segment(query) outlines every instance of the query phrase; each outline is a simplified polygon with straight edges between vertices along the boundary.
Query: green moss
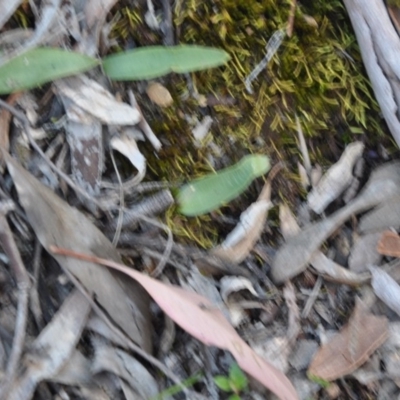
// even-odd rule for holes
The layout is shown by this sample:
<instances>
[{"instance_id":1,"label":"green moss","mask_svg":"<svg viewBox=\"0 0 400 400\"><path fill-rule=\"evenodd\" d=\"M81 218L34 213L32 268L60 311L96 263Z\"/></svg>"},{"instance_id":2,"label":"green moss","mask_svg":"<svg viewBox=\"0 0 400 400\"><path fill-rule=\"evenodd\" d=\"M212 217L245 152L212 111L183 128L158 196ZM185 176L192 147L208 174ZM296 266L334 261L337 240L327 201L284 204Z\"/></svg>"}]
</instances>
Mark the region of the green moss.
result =
<instances>
[{"instance_id":1,"label":"green moss","mask_svg":"<svg viewBox=\"0 0 400 400\"><path fill-rule=\"evenodd\" d=\"M217 105L208 109L215 121L212 127L213 142L223 149L225 160L218 168L232 164L246 153L263 153L271 156L273 161L284 160L294 171L296 162L300 157L297 145L295 113L299 116L304 133L309 140L312 161L326 165L335 160L329 142L335 142L340 147L358 138L360 133L367 133L370 143L381 140L384 130L376 101L365 73L354 34L342 3L338 0L329 2L325 0L306 1L297 7L293 36L285 40L271 62L253 83L254 95L245 92L244 79L265 56L265 47L273 32L286 26L291 1L263 0L256 1L242 0L179 0L174 7L174 22L179 43L200 44L222 48L233 57L227 66L192 74L193 83L201 95L213 95L220 98L228 96L236 100L235 105ZM189 116L201 118L202 111L197 101L188 97L187 81L183 76L171 75L162 81L171 92L176 102L170 109L158 110L142 96L141 103L144 113L156 133L166 144L157 157L150 150L147 154L151 179L178 181L199 176L211 170L208 159L209 148L199 149L194 146L190 126L184 119ZM138 46L161 42L161 37L149 32L142 20L145 10L136 10L135 18L131 17L132 10L126 8L119 11L120 18L113 32L121 43L132 38ZM176 235L198 242L202 246L210 246L217 238L216 228L210 228L210 217L185 219L171 211L166 218ZM278 194L288 200L301 192L293 193L293 184L283 184ZM244 209L255 196L255 191L244 202L233 203L233 213ZM304 16L311 16L318 25L317 29Z\"/></svg>"}]
</instances>

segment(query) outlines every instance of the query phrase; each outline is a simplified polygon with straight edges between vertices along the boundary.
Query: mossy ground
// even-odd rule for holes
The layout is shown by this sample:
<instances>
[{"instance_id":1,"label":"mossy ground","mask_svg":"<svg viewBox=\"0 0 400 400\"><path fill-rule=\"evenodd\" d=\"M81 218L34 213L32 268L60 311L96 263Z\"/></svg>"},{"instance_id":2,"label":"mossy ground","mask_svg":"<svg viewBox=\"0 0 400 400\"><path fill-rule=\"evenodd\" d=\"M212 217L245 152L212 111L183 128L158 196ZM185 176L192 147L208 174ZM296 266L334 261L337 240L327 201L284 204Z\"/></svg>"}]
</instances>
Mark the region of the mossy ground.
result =
<instances>
[{"instance_id":1,"label":"mossy ground","mask_svg":"<svg viewBox=\"0 0 400 400\"><path fill-rule=\"evenodd\" d=\"M286 27L292 1L262 0L178 0L173 8L175 35L178 43L198 44L222 48L231 55L231 60L226 66L190 74L198 95L228 100L206 106L189 94L186 76L173 74L159 80L170 90L175 101L172 107L161 109L148 101L142 83L135 84L137 93L142 93L140 103L148 121L164 144L162 151L156 155L149 146L145 150L148 161L149 180L182 181L234 163L247 153L260 153L270 155L273 164L282 159L289 167L284 179L280 181L278 196L285 201L293 202L302 192L297 183L296 164L301 158L297 143L295 116L297 112L309 146L311 161L326 166L337 160L346 144L361 137L372 148L384 138L390 145L390 139L364 70L358 46L343 4L337 0L303 1L296 9L293 37L286 37L277 54L253 83L254 94L246 93L244 79L264 57L266 44L275 31ZM118 43L111 51L162 43L162 34L149 29L144 20L147 5L133 7L131 3L120 0L109 17L112 24L111 37ZM165 217L176 235L196 242L203 247L209 247L218 241L218 213L198 218L185 219L172 208ZM214 154L215 166L210 165L210 147L197 148L194 144L187 117L200 119L205 115L211 115L214 120L208 141L213 141L222 151L222 156ZM229 215L238 215L258 194L255 186L230 206ZM26 2L15 15L19 26L30 26Z\"/></svg>"},{"instance_id":2,"label":"mossy ground","mask_svg":"<svg viewBox=\"0 0 400 400\"><path fill-rule=\"evenodd\" d=\"M309 146L311 160L326 166L337 160L345 144L361 138L373 147L384 137L386 129L364 70L358 46L344 7L340 1L319 0L301 3L296 10L293 37L286 37L278 52L266 68L253 83L254 94L247 94L243 81L264 56L266 43L275 31L286 27L290 10L290 1L263 0L257 1L239 0L177 1L174 9L176 36L179 43L200 44L224 49L232 56L231 61L224 67L196 73L191 76L196 89L200 95L229 99L229 104L201 107L195 99L189 97L185 76L172 75L163 80L175 99L174 106L165 110L155 110L153 105L145 105L146 116L156 132L167 144L157 158L149 155L148 162L154 178L175 181L198 176L212 169L208 160L209 148L198 149L194 146L189 124L184 120L183 115L196 116L200 119L205 114L211 115L215 121L211 129L212 139L222 150L228 163L236 162L245 152L269 154L273 162L283 160L294 172L296 163L301 157L297 144L295 113L299 116ZM143 20L144 11L126 8L119 8L120 18L112 33L122 46L130 42L138 46L160 43L161 36L149 31ZM213 216L187 220L172 210L168 213L168 222L178 236L188 238L205 247L216 243L218 231L212 224ZM292 174L279 185L279 195L285 200L293 201L299 193L299 186L292 183L299 178ZM243 195L245 201L233 203L233 213L237 204L242 210L257 194Z\"/></svg>"}]
</instances>

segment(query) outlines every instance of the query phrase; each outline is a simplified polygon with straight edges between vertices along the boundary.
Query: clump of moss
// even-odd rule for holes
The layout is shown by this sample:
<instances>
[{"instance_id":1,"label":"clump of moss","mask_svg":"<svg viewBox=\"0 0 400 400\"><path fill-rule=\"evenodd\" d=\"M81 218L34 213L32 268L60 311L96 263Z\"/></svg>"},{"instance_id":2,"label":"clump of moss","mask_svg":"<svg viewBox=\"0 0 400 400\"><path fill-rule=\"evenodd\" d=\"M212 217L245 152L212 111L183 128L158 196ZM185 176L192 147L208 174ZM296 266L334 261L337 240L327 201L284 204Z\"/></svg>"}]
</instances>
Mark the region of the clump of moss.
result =
<instances>
[{"instance_id":1,"label":"clump of moss","mask_svg":"<svg viewBox=\"0 0 400 400\"><path fill-rule=\"evenodd\" d=\"M177 2L174 11L174 22L179 43L201 44L225 49L233 57L225 67L196 73L191 76L195 87L201 95L234 99L236 103L220 104L205 108L189 96L185 76L171 75L162 79L175 99L174 107L159 111L143 97L141 102L146 116L156 132L166 145L157 157L150 152L146 153L152 179L176 181L198 176L213 169L207 156L209 149L199 149L194 146L189 124L184 118L210 113L215 121L212 127L213 140L226 154L225 162L233 163L249 152L264 153L290 164L300 158L296 140L295 112L299 117L305 134L311 144L311 160L326 165L338 156L332 153L332 142L341 147L365 133L372 133L368 137L379 139L383 134L379 109L364 71L356 40L342 3L338 0L305 2L297 7L293 37L285 39L278 52L253 83L254 94L246 93L244 80L265 55L265 46L275 30L286 28L291 1L263 0L256 1L240 0L222 0L206 1L188 0ZM200 246L209 247L217 236L216 228L211 227L209 216L188 220L171 211L166 218L177 236L197 241ZM129 8L120 10L119 28L125 41L133 40L138 47L162 42L161 37L147 30L141 16L145 10L137 11L134 19ZM281 189L280 195L285 197L285 191ZM310 16L317 25L310 23Z\"/></svg>"}]
</instances>

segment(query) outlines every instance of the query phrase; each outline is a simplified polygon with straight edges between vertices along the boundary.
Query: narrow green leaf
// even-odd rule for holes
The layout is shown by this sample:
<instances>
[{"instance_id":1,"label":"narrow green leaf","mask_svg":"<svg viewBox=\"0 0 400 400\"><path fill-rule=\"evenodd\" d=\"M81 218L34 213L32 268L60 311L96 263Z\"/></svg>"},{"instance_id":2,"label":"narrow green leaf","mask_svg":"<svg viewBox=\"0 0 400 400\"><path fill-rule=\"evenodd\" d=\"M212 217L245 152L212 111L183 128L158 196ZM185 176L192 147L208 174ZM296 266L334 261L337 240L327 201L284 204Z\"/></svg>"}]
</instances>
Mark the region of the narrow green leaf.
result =
<instances>
[{"instance_id":1,"label":"narrow green leaf","mask_svg":"<svg viewBox=\"0 0 400 400\"><path fill-rule=\"evenodd\" d=\"M229 60L230 56L225 51L218 49L199 46L181 45L172 47L156 46L144 47L113 55L106 57L103 61L103 67L106 74L113 80L133 80L150 79L162 76L171 72L184 73L215 67L222 65Z\"/></svg>"},{"instance_id":2,"label":"narrow green leaf","mask_svg":"<svg viewBox=\"0 0 400 400\"><path fill-rule=\"evenodd\" d=\"M239 395L235 394L231 395L228 397L228 400L241 400L241 397Z\"/></svg>"},{"instance_id":3,"label":"narrow green leaf","mask_svg":"<svg viewBox=\"0 0 400 400\"><path fill-rule=\"evenodd\" d=\"M229 379L227 377L220 375L213 377L215 383L220 390L227 392L231 392L232 390L231 388Z\"/></svg>"},{"instance_id":4,"label":"narrow green leaf","mask_svg":"<svg viewBox=\"0 0 400 400\"><path fill-rule=\"evenodd\" d=\"M77 53L54 48L36 48L21 55L9 61L0 67L0 94L4 94L32 88L53 80L72 75L85 71L94 67L99 64L99 60Z\"/></svg>"},{"instance_id":5,"label":"narrow green leaf","mask_svg":"<svg viewBox=\"0 0 400 400\"><path fill-rule=\"evenodd\" d=\"M229 372L229 378L231 382L231 386L234 386L234 389L236 392L241 391L247 387L248 383L247 377L236 363L235 363L231 365Z\"/></svg>"},{"instance_id":6,"label":"narrow green leaf","mask_svg":"<svg viewBox=\"0 0 400 400\"><path fill-rule=\"evenodd\" d=\"M269 170L270 166L268 157L261 155L249 155L242 158L242 160L233 166L226 168L217 173L211 174L193 181L181 187L178 193L177 198L180 207L179 211L183 214L189 216L197 216L212 211L216 209L225 203L235 198L248 188L253 179L265 174Z\"/></svg>"}]
</instances>

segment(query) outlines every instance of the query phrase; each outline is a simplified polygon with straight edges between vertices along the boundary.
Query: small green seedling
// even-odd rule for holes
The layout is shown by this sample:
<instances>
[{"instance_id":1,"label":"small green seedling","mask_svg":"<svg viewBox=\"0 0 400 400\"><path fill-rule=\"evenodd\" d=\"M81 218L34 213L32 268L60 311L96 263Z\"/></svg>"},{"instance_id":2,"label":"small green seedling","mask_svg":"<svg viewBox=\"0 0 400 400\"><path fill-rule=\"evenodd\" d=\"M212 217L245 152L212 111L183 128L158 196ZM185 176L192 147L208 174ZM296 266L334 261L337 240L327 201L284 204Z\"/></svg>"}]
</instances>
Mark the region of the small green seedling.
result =
<instances>
[{"instance_id":1,"label":"small green seedling","mask_svg":"<svg viewBox=\"0 0 400 400\"><path fill-rule=\"evenodd\" d=\"M235 363L230 366L229 372L229 376L218 375L214 377L214 381L218 388L225 392L230 392L234 393L229 397L229 400L241 400L240 394L243 390L247 389L248 383L247 378L238 365Z\"/></svg>"},{"instance_id":2,"label":"small green seedling","mask_svg":"<svg viewBox=\"0 0 400 400\"><path fill-rule=\"evenodd\" d=\"M177 196L177 200L179 204L179 212L187 216L196 216L204 214L214 210L237 197L246 190L254 179L263 175L270 169L270 165L268 157L261 155L247 155L234 165L219 171L194 180L181 187Z\"/></svg>"}]
</instances>

